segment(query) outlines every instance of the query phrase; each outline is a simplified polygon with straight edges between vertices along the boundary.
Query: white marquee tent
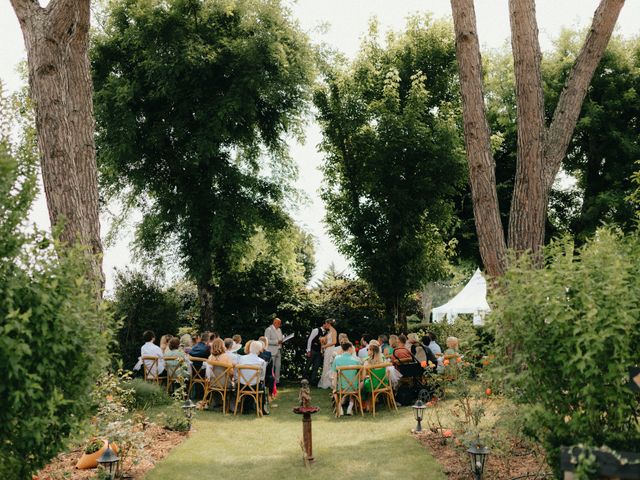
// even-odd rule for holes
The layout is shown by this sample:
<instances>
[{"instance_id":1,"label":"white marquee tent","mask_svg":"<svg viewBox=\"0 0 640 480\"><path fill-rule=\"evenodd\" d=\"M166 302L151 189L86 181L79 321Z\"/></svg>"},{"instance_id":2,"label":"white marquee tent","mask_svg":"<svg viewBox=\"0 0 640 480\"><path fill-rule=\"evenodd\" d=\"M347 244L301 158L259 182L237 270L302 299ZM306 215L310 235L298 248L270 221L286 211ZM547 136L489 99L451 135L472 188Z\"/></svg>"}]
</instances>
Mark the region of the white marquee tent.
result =
<instances>
[{"instance_id":1,"label":"white marquee tent","mask_svg":"<svg viewBox=\"0 0 640 480\"><path fill-rule=\"evenodd\" d=\"M484 316L491 310L486 300L487 290L487 286L486 281L479 269L477 269L465 287L452 299L444 305L437 307L432 310L432 317L434 322L439 323L446 317L448 322L452 323L459 314L473 314L473 325L484 325Z\"/></svg>"}]
</instances>

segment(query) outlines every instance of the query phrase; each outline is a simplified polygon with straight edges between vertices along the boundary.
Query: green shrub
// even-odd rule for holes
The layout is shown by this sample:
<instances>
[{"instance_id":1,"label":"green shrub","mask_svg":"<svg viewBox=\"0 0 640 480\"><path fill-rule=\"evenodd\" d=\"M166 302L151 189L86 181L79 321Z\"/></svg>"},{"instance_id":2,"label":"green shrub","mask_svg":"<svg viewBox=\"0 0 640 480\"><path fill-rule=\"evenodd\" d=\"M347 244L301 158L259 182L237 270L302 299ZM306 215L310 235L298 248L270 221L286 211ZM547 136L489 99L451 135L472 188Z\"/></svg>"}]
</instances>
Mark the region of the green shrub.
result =
<instances>
[{"instance_id":1,"label":"green shrub","mask_svg":"<svg viewBox=\"0 0 640 480\"><path fill-rule=\"evenodd\" d=\"M606 445L614 449L627 450L637 449L640 441L637 407L638 399L628 386L628 368L640 362L640 242L637 235L625 237L603 228L579 250L568 240L556 241L545 250L546 268L534 270L526 258L514 263L501 281L493 303L496 308L488 320L495 337L498 364L496 373L505 381L505 389L522 405L527 429L547 449L549 462L557 469L560 445L582 444L595 447Z\"/></svg>"},{"instance_id":2,"label":"green shrub","mask_svg":"<svg viewBox=\"0 0 640 480\"><path fill-rule=\"evenodd\" d=\"M0 364L3 368L0 389L0 479L30 479L32 473L63 449L67 438L87 417L92 404L89 396L98 375L108 362L107 345L110 335L105 312L98 307L94 288L85 276L87 263L86 254L79 250L56 245L42 232L27 233L24 224L36 191L36 157L32 134L27 134L24 145L13 149L0 130ZM5 120L0 100L0 125Z\"/></svg>"},{"instance_id":3,"label":"green shrub","mask_svg":"<svg viewBox=\"0 0 640 480\"><path fill-rule=\"evenodd\" d=\"M127 270L123 272L118 272L115 281L115 294L113 304L114 318L123 319L123 324L118 334L119 346L124 368L133 368L140 354L140 348L144 342L142 337L145 330L152 330L159 342L160 337L165 334L176 334L179 327L179 308L175 297L163 289L159 283L146 274Z\"/></svg>"},{"instance_id":4,"label":"green shrub","mask_svg":"<svg viewBox=\"0 0 640 480\"><path fill-rule=\"evenodd\" d=\"M163 386L153 383L144 381L143 379L133 379L126 385L133 390L133 403L130 408L134 410L141 409L147 409L151 407L166 405L170 404L172 401Z\"/></svg>"},{"instance_id":5,"label":"green shrub","mask_svg":"<svg viewBox=\"0 0 640 480\"><path fill-rule=\"evenodd\" d=\"M185 432L190 430L191 425L189 421L182 412L175 410L165 415L162 420L162 424L163 428L173 431L181 432Z\"/></svg>"}]
</instances>

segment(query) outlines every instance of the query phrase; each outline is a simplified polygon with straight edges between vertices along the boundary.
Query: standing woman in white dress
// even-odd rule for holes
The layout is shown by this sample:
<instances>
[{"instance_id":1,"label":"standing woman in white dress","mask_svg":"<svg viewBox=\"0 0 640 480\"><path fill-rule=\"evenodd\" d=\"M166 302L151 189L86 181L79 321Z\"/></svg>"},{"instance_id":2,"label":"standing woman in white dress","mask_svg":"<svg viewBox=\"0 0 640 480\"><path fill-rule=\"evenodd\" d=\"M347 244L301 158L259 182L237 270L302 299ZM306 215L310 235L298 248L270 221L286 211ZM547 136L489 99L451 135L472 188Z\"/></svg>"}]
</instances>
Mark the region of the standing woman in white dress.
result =
<instances>
[{"instance_id":1,"label":"standing woman in white dress","mask_svg":"<svg viewBox=\"0 0 640 480\"><path fill-rule=\"evenodd\" d=\"M323 338L324 341L321 346L321 351L323 355L323 369L321 378L318 385L319 388L330 388L332 384L332 370L331 365L333 358L333 348L337 342L337 332L334 327L335 323L335 319L330 319L325 323L329 324L329 329L327 333Z\"/></svg>"}]
</instances>

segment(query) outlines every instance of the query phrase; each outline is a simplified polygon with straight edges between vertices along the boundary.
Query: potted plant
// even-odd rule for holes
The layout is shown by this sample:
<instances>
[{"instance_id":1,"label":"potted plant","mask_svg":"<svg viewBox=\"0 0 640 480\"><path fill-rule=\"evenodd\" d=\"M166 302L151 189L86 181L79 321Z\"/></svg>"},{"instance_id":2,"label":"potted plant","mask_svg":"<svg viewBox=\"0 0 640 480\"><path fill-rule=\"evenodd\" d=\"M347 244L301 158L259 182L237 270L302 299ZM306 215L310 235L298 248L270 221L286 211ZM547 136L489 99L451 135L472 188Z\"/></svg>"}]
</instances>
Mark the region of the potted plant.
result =
<instances>
[{"instance_id":1,"label":"potted plant","mask_svg":"<svg viewBox=\"0 0 640 480\"><path fill-rule=\"evenodd\" d=\"M76 469L87 469L96 468L98 464L97 461L100 456L106 451L108 442L102 439L93 438L93 439L89 441L85 447L83 454L78 461L76 465ZM112 443L111 448L117 452L117 446Z\"/></svg>"}]
</instances>

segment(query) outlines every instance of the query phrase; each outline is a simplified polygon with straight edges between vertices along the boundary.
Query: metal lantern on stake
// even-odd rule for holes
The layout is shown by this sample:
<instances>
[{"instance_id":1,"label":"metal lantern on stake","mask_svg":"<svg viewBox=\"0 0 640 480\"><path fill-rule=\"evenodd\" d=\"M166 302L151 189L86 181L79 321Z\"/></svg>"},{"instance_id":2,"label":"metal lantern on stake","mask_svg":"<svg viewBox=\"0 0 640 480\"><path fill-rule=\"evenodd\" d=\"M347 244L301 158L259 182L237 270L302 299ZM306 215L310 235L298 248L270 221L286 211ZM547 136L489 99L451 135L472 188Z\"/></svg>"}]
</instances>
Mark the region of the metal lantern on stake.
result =
<instances>
[{"instance_id":1,"label":"metal lantern on stake","mask_svg":"<svg viewBox=\"0 0 640 480\"><path fill-rule=\"evenodd\" d=\"M191 419L192 421L193 412L196 408L196 404L192 402L190 398L187 398L183 404L182 407L184 413L189 423L189 426L191 426Z\"/></svg>"},{"instance_id":2,"label":"metal lantern on stake","mask_svg":"<svg viewBox=\"0 0 640 480\"><path fill-rule=\"evenodd\" d=\"M489 453L489 449L487 447L474 443L467 451L470 457L472 471L474 475L474 480L481 480L483 475L484 468L486 459Z\"/></svg>"},{"instance_id":3,"label":"metal lantern on stake","mask_svg":"<svg viewBox=\"0 0 640 480\"><path fill-rule=\"evenodd\" d=\"M422 422L426 408L425 404L420 400L418 400L415 405L413 405L414 412L414 416L417 422L416 429L413 431L418 432L422 432L421 422Z\"/></svg>"},{"instance_id":4,"label":"metal lantern on stake","mask_svg":"<svg viewBox=\"0 0 640 480\"><path fill-rule=\"evenodd\" d=\"M118 468L118 464L120 459L114 451L110 446L110 443L108 443L107 448L103 454L97 459L97 463L103 467L108 474L110 479L114 479Z\"/></svg>"}]
</instances>

